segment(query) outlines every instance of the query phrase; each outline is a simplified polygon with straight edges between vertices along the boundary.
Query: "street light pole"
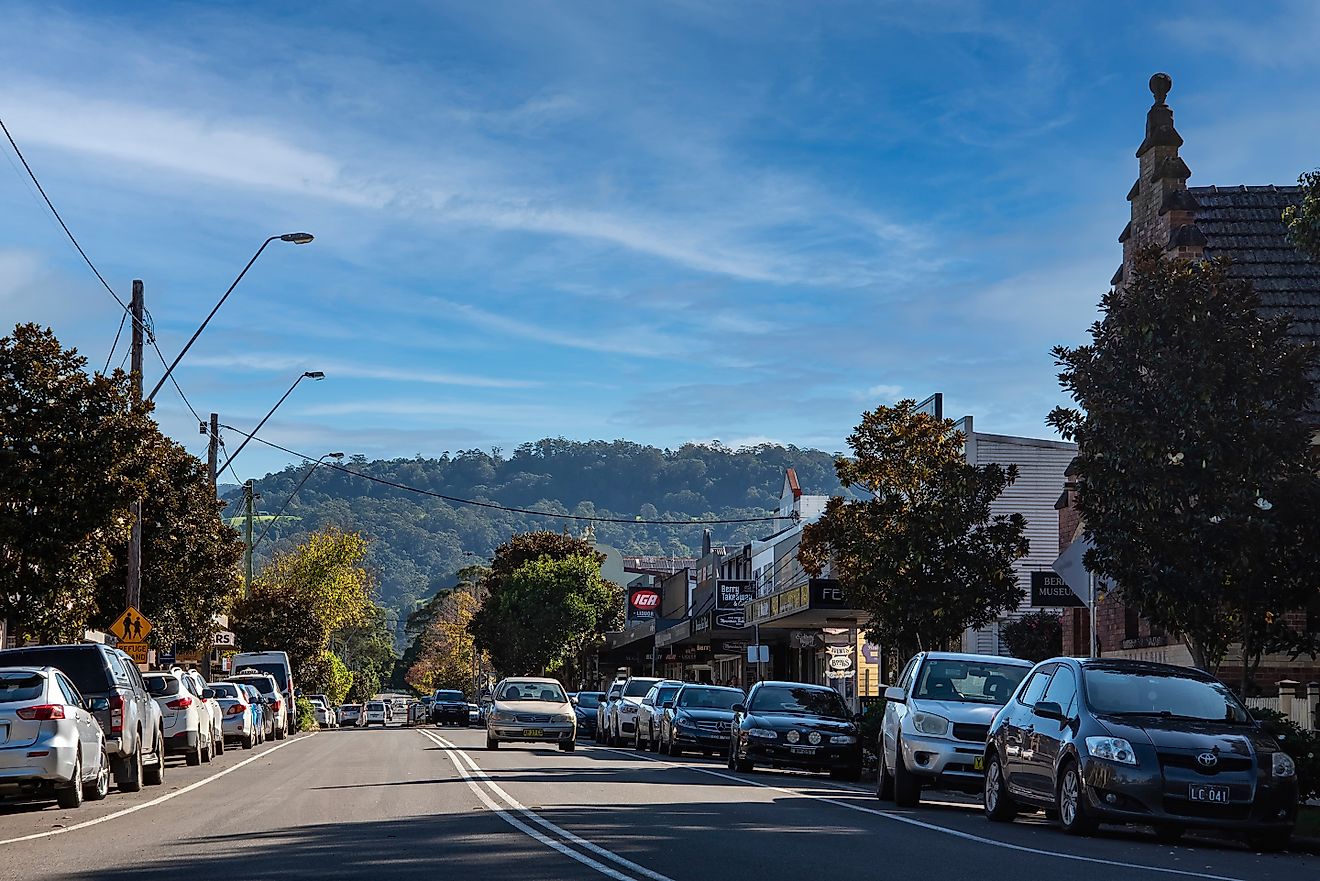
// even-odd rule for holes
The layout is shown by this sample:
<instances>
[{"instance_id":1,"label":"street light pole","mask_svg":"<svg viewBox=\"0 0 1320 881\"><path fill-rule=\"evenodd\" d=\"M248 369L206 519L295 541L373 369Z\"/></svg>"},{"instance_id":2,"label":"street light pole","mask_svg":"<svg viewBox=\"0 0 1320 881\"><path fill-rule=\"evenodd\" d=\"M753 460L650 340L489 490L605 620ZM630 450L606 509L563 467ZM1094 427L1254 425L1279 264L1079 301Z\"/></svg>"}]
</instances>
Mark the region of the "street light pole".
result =
<instances>
[{"instance_id":1,"label":"street light pole","mask_svg":"<svg viewBox=\"0 0 1320 881\"><path fill-rule=\"evenodd\" d=\"M303 379L310 378L319 381L326 377L323 371L308 371L299 376L286 392L260 421L251 433L246 434L245 438L239 446L217 470L217 473L222 473L260 430L268 420L289 396Z\"/></svg>"},{"instance_id":2,"label":"street light pole","mask_svg":"<svg viewBox=\"0 0 1320 881\"><path fill-rule=\"evenodd\" d=\"M332 452L323 455L311 465L278 512L267 525L255 542L251 542L251 533L248 534L249 550L249 555L261 542L274 524L282 515L294 498L316 469L325 459L330 458L340 460L346 455L342 452Z\"/></svg>"},{"instance_id":3,"label":"street light pole","mask_svg":"<svg viewBox=\"0 0 1320 881\"><path fill-rule=\"evenodd\" d=\"M270 243L277 240L299 244L309 244L314 238L310 233L300 232L273 236L269 237L260 247L231 284L205 319L167 369L155 386L147 396L145 400L152 400L197 339L226 300L261 254Z\"/></svg>"}]
</instances>

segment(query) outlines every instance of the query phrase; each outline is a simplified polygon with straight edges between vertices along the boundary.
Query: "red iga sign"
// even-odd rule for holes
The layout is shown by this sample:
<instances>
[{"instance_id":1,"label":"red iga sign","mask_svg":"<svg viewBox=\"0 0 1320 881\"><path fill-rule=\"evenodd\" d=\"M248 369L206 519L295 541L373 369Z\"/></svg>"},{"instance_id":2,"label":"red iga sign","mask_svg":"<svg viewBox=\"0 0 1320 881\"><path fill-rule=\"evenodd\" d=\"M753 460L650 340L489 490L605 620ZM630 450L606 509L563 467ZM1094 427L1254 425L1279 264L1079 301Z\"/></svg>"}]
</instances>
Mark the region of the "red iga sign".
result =
<instances>
[{"instance_id":1,"label":"red iga sign","mask_svg":"<svg viewBox=\"0 0 1320 881\"><path fill-rule=\"evenodd\" d=\"M652 590L647 589L634 592L631 596L631 602L634 608L643 612L654 612L658 607L661 599L660 594Z\"/></svg>"}]
</instances>

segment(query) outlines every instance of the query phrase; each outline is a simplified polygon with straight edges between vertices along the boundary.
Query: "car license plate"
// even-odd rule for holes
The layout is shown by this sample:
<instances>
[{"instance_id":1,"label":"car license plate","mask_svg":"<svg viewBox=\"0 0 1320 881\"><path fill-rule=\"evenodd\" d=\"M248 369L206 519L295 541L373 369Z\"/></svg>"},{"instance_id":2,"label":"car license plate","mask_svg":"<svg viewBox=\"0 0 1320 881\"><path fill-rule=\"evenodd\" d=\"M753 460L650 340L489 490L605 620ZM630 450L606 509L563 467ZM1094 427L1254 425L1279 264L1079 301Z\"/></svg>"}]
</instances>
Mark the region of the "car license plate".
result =
<instances>
[{"instance_id":1,"label":"car license plate","mask_svg":"<svg viewBox=\"0 0 1320 881\"><path fill-rule=\"evenodd\" d=\"M790 749L791 753L801 755L814 755L816 751L816 747L791 747Z\"/></svg>"},{"instance_id":2,"label":"car license plate","mask_svg":"<svg viewBox=\"0 0 1320 881\"><path fill-rule=\"evenodd\" d=\"M1193 784L1189 785L1189 800L1196 802L1206 802L1220 804L1228 804L1230 800L1230 790L1228 786L1216 785Z\"/></svg>"},{"instance_id":3,"label":"car license plate","mask_svg":"<svg viewBox=\"0 0 1320 881\"><path fill-rule=\"evenodd\" d=\"M979 755L974 757L973 762L973 770L980 772L984 771L984 755Z\"/></svg>"},{"instance_id":4,"label":"car license plate","mask_svg":"<svg viewBox=\"0 0 1320 881\"><path fill-rule=\"evenodd\" d=\"M545 735L542 729L524 729L523 734L524 737L541 737Z\"/></svg>"}]
</instances>

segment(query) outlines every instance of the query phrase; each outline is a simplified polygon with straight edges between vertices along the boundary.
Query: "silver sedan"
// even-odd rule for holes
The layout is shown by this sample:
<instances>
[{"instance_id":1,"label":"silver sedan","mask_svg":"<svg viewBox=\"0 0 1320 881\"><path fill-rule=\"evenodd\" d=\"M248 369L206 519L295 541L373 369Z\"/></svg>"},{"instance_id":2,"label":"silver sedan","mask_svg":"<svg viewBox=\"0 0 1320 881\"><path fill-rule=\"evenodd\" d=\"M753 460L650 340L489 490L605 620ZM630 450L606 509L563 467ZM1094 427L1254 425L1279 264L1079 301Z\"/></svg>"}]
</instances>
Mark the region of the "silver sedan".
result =
<instances>
[{"instance_id":1,"label":"silver sedan","mask_svg":"<svg viewBox=\"0 0 1320 881\"><path fill-rule=\"evenodd\" d=\"M77 808L85 799L103 799L108 792L110 768L103 732L72 682L57 668L43 667L0 667L0 791L15 791L25 794L54 794L61 808Z\"/></svg>"}]
</instances>

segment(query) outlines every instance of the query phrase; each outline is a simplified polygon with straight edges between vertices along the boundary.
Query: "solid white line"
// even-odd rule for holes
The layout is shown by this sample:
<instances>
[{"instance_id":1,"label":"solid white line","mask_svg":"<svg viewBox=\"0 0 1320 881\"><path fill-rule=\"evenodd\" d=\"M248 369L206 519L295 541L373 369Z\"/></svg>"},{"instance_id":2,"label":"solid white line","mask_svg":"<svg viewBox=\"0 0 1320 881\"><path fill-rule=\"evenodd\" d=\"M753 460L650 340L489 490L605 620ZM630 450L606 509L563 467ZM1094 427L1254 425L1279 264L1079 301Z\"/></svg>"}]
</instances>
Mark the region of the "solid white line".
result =
<instances>
[{"instance_id":1,"label":"solid white line","mask_svg":"<svg viewBox=\"0 0 1320 881\"><path fill-rule=\"evenodd\" d=\"M443 745L457 752L471 768L482 782L502 798L512 807L519 811L529 819L568 840L605 858L656 881L674 881L669 877L631 861L546 820L521 804L492 780L475 762L468 754L454 744L436 734L436 739Z\"/></svg>"},{"instance_id":2,"label":"solid white line","mask_svg":"<svg viewBox=\"0 0 1320 881\"><path fill-rule=\"evenodd\" d=\"M484 789L480 787L456 755L457 750L446 746L425 730L420 730L424 737L442 747L463 780L488 809L494 812L512 826L537 841L617 881L635 881L637 880L570 848L566 844L552 838L524 823L490 798Z\"/></svg>"},{"instance_id":3,"label":"solid white line","mask_svg":"<svg viewBox=\"0 0 1320 881\"><path fill-rule=\"evenodd\" d=\"M1220 881L1244 881L1235 878L1185 870L1132 863L1045 850L1011 843L973 834L904 816L807 792L777 786L696 765L682 764L649 757L627 750L604 748L610 751L625 753L634 758L639 758L677 768L682 768L743 784L755 786L786 794L820 801L830 804L993 847L1060 859L1119 868L1144 870L1152 872Z\"/></svg>"},{"instance_id":4,"label":"solid white line","mask_svg":"<svg viewBox=\"0 0 1320 881\"><path fill-rule=\"evenodd\" d=\"M93 826L157 805L201 787L291 744L307 738L296 738L259 753L203 779L144 803L134 805L101 817L66 827L0 841L0 846L58 835ZM312 736L317 732L309 732L308 737Z\"/></svg>"}]
</instances>

